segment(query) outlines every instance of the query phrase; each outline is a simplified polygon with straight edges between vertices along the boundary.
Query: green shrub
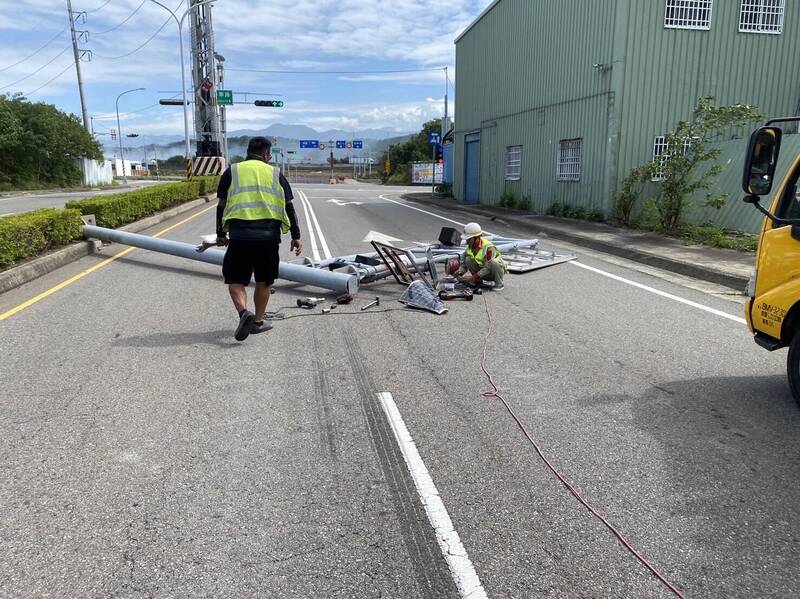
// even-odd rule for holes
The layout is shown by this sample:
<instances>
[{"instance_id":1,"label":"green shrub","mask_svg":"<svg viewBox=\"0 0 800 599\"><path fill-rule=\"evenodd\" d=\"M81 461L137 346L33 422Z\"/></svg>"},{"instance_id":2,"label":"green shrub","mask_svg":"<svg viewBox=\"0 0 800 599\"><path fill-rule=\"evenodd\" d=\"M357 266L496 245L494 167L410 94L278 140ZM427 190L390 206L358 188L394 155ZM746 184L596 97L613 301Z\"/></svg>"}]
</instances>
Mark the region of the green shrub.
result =
<instances>
[{"instance_id":1,"label":"green shrub","mask_svg":"<svg viewBox=\"0 0 800 599\"><path fill-rule=\"evenodd\" d=\"M531 201L528 196L524 196L516 201L514 207L519 210L526 211L530 211L531 207Z\"/></svg>"},{"instance_id":2,"label":"green shrub","mask_svg":"<svg viewBox=\"0 0 800 599\"><path fill-rule=\"evenodd\" d=\"M516 204L516 198L513 193L508 192L504 192L499 199L498 204L500 207L513 208Z\"/></svg>"},{"instance_id":3,"label":"green shrub","mask_svg":"<svg viewBox=\"0 0 800 599\"><path fill-rule=\"evenodd\" d=\"M446 183L438 185L435 189L436 193L449 197L453 196L452 195L453 187L451 183Z\"/></svg>"},{"instance_id":4,"label":"green shrub","mask_svg":"<svg viewBox=\"0 0 800 599\"><path fill-rule=\"evenodd\" d=\"M81 213L77 210L42 209L36 211L0 218L0 268L6 268L23 259L66 244L82 237Z\"/></svg>"},{"instance_id":5,"label":"green shrub","mask_svg":"<svg viewBox=\"0 0 800 599\"><path fill-rule=\"evenodd\" d=\"M564 215L564 206L560 201L555 201L545 213L550 216L561 217Z\"/></svg>"},{"instance_id":6,"label":"green shrub","mask_svg":"<svg viewBox=\"0 0 800 599\"><path fill-rule=\"evenodd\" d=\"M606 221L606 218L603 212L598 210L591 210L587 216L587 220L594 222L598 222L602 223Z\"/></svg>"},{"instance_id":7,"label":"green shrub","mask_svg":"<svg viewBox=\"0 0 800 599\"><path fill-rule=\"evenodd\" d=\"M114 228L127 224L160 211L196 198L207 193L213 193L216 189L218 177L196 177L191 180L154 186L129 192L70 201L66 207L79 210L81 214L94 214L99 226Z\"/></svg>"}]
</instances>

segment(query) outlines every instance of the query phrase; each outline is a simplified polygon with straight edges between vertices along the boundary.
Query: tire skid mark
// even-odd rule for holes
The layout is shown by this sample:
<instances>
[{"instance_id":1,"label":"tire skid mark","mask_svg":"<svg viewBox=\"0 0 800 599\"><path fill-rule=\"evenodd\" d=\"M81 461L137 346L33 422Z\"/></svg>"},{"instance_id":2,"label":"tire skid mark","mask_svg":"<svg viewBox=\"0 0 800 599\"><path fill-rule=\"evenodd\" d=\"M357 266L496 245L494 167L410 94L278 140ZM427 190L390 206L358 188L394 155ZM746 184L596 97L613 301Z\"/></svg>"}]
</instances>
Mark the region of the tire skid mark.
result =
<instances>
[{"instance_id":1,"label":"tire skid mark","mask_svg":"<svg viewBox=\"0 0 800 599\"><path fill-rule=\"evenodd\" d=\"M343 340L359 394L372 445L393 500L403 539L412 562L420 597L435 599L459 596L446 563L439 548L438 543L403 457L376 394L376 389L369 372L364 364L365 358L351 330L343 330Z\"/></svg>"}]
</instances>

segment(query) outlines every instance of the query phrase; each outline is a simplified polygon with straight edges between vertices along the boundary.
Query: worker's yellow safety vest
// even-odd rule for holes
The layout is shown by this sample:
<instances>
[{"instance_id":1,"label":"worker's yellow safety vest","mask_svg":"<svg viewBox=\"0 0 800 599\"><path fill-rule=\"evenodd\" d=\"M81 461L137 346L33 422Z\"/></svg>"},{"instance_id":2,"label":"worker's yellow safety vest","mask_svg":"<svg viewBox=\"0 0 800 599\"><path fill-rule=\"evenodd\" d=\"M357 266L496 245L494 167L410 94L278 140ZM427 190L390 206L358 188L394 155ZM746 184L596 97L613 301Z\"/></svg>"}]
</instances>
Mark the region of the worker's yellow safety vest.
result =
<instances>
[{"instance_id":1,"label":"worker's yellow safety vest","mask_svg":"<svg viewBox=\"0 0 800 599\"><path fill-rule=\"evenodd\" d=\"M471 247L467 246L466 251L466 255L472 258L478 264L479 268L483 268L485 264L485 254L488 249L493 249L493 259L500 260L506 270L507 266L502 259L502 255L491 241L485 238L482 238L482 244L477 253L474 253Z\"/></svg>"},{"instance_id":2,"label":"worker's yellow safety vest","mask_svg":"<svg viewBox=\"0 0 800 599\"><path fill-rule=\"evenodd\" d=\"M235 219L248 221L263 220L277 220L281 222L281 230L285 235L290 229L290 223L286 210L286 202L284 192L280 182L280 169L274 167L259 160L247 160L231 166L232 181L223 215L223 229L227 231L229 227L228 220Z\"/></svg>"}]
</instances>

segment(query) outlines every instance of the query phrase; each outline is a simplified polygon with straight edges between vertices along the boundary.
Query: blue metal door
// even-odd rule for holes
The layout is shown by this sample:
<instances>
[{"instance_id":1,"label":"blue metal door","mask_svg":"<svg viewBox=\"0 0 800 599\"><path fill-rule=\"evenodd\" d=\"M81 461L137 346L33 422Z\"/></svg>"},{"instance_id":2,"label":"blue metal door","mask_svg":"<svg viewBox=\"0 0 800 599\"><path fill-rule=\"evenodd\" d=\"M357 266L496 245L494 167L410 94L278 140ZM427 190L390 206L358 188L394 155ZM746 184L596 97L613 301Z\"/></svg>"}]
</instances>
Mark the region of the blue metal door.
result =
<instances>
[{"instance_id":1,"label":"blue metal door","mask_svg":"<svg viewBox=\"0 0 800 599\"><path fill-rule=\"evenodd\" d=\"M468 204L478 204L480 192L480 133L475 133L465 136L465 202Z\"/></svg>"}]
</instances>

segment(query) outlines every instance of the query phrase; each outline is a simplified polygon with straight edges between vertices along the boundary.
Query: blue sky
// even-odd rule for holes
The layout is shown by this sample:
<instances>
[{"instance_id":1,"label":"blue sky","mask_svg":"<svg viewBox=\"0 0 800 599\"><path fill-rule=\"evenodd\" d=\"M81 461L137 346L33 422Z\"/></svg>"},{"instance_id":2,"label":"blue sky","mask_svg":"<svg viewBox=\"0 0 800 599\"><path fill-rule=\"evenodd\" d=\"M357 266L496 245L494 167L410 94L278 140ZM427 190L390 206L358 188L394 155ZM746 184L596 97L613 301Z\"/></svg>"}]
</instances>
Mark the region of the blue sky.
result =
<instances>
[{"instance_id":1,"label":"blue sky","mask_svg":"<svg viewBox=\"0 0 800 599\"><path fill-rule=\"evenodd\" d=\"M226 57L226 87L232 90L283 94L284 110L237 105L228 111L229 130L262 128L274 123L305 124L320 130L390 127L400 131L415 131L423 121L442 115L445 80L443 70L373 75L299 75L235 72L234 68L304 71L361 71L450 68L451 82L455 75L455 38L492 0L219 0L212 5L217 51ZM170 16L150 0L73 0L73 10L87 11L86 24L79 27L89 31L89 40L79 45L92 50L92 61L82 63L89 109L98 130L114 127L114 100L120 91L141 86L148 90L125 95L119 103L123 114L125 130L148 134L182 134L181 108L157 106L161 91L180 90L180 67L176 24L171 20L146 46L123 59L156 32ZM0 93L24 92L33 101L44 101L76 114L81 113L69 36L66 0L0 0ZM180 13L186 8L177 0L162 0ZM29 59L20 62L53 38L53 42Z\"/></svg>"}]
</instances>

